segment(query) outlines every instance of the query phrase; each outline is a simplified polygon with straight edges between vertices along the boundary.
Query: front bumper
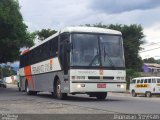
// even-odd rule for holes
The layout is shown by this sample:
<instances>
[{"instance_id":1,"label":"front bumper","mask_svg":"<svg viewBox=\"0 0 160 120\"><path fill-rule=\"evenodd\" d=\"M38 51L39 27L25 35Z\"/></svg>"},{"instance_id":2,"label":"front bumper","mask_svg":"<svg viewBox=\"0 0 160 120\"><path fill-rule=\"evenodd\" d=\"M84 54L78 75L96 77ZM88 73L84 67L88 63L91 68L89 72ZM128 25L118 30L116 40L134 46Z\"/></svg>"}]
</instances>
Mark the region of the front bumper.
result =
<instances>
[{"instance_id":1,"label":"front bumper","mask_svg":"<svg viewBox=\"0 0 160 120\"><path fill-rule=\"evenodd\" d=\"M96 81L89 81L91 80L86 81L82 80L84 81L78 81L74 80L76 81L70 81L70 93L81 93L96 92L125 92L126 90L126 82L124 81L98 81L100 80Z\"/></svg>"}]
</instances>

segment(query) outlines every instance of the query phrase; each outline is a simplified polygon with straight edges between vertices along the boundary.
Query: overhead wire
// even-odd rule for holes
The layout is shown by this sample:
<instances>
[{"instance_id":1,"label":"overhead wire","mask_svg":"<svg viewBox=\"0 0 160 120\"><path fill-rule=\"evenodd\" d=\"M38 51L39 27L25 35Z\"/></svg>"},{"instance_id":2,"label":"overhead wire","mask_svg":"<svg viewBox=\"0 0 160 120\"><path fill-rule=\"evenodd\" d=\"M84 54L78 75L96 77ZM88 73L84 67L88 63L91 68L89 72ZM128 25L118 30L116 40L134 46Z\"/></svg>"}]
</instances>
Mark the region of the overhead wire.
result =
<instances>
[{"instance_id":1,"label":"overhead wire","mask_svg":"<svg viewBox=\"0 0 160 120\"><path fill-rule=\"evenodd\" d=\"M145 44L147 45L142 45L141 47L151 46L155 45L160 44L160 42L153 42L155 43Z\"/></svg>"},{"instance_id":2,"label":"overhead wire","mask_svg":"<svg viewBox=\"0 0 160 120\"><path fill-rule=\"evenodd\" d=\"M158 48L155 48L147 50L140 51L139 53L141 53L154 50L156 49L160 49L160 47L156 47Z\"/></svg>"}]
</instances>

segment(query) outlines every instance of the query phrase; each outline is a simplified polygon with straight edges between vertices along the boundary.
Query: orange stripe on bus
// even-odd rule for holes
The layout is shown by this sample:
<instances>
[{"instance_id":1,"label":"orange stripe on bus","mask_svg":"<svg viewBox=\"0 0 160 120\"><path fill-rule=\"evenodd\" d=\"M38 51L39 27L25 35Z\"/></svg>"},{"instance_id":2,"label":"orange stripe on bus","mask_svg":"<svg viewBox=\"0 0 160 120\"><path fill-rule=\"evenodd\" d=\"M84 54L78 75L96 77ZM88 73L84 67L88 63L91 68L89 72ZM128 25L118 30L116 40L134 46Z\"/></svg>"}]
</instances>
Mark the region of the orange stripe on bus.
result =
<instances>
[{"instance_id":1,"label":"orange stripe on bus","mask_svg":"<svg viewBox=\"0 0 160 120\"><path fill-rule=\"evenodd\" d=\"M24 50L21 54L23 54L21 55L28 53L29 51L29 49Z\"/></svg>"},{"instance_id":2,"label":"orange stripe on bus","mask_svg":"<svg viewBox=\"0 0 160 120\"><path fill-rule=\"evenodd\" d=\"M54 64L53 63L53 59L50 59L50 65Z\"/></svg>"},{"instance_id":3,"label":"orange stripe on bus","mask_svg":"<svg viewBox=\"0 0 160 120\"><path fill-rule=\"evenodd\" d=\"M31 83L34 91L35 88L32 77L31 73L32 75L31 70L31 66L27 66L25 67L24 68L24 72L26 77L28 81L28 85L31 85Z\"/></svg>"}]
</instances>

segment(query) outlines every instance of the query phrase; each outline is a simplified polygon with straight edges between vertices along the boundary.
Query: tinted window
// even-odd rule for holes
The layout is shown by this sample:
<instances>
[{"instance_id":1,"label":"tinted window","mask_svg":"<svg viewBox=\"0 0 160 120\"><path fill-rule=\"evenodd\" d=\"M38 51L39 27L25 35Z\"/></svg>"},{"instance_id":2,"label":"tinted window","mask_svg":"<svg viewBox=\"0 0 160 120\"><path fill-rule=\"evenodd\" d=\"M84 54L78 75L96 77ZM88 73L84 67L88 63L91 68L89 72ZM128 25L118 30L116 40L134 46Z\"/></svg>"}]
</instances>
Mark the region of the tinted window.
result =
<instances>
[{"instance_id":1,"label":"tinted window","mask_svg":"<svg viewBox=\"0 0 160 120\"><path fill-rule=\"evenodd\" d=\"M136 83L136 80L134 79L130 82L132 83Z\"/></svg>"},{"instance_id":2,"label":"tinted window","mask_svg":"<svg viewBox=\"0 0 160 120\"><path fill-rule=\"evenodd\" d=\"M151 83L151 79L148 79L148 83Z\"/></svg>"},{"instance_id":3,"label":"tinted window","mask_svg":"<svg viewBox=\"0 0 160 120\"><path fill-rule=\"evenodd\" d=\"M154 79L152 79L152 83L156 83L156 80Z\"/></svg>"},{"instance_id":4,"label":"tinted window","mask_svg":"<svg viewBox=\"0 0 160 120\"><path fill-rule=\"evenodd\" d=\"M96 34L78 34L78 33L72 35L72 40L73 46L71 60L71 66L81 66L93 67L91 66L98 67L100 66L105 67L124 67L123 53L122 44L122 40L121 36L106 35Z\"/></svg>"},{"instance_id":5,"label":"tinted window","mask_svg":"<svg viewBox=\"0 0 160 120\"><path fill-rule=\"evenodd\" d=\"M24 67L24 58L23 57L25 56L21 55L20 58L20 68Z\"/></svg>"},{"instance_id":6,"label":"tinted window","mask_svg":"<svg viewBox=\"0 0 160 120\"><path fill-rule=\"evenodd\" d=\"M144 83L147 83L147 79L146 80L145 78Z\"/></svg>"},{"instance_id":7,"label":"tinted window","mask_svg":"<svg viewBox=\"0 0 160 120\"><path fill-rule=\"evenodd\" d=\"M58 37L56 37L50 41L49 42L50 47L49 45L50 48L50 56L51 58L57 56L58 52Z\"/></svg>"},{"instance_id":8,"label":"tinted window","mask_svg":"<svg viewBox=\"0 0 160 120\"><path fill-rule=\"evenodd\" d=\"M140 83L140 80L137 80L137 83Z\"/></svg>"},{"instance_id":9,"label":"tinted window","mask_svg":"<svg viewBox=\"0 0 160 120\"><path fill-rule=\"evenodd\" d=\"M157 79L157 83L160 83L160 79Z\"/></svg>"},{"instance_id":10,"label":"tinted window","mask_svg":"<svg viewBox=\"0 0 160 120\"><path fill-rule=\"evenodd\" d=\"M143 79L141 79L140 83L143 83Z\"/></svg>"},{"instance_id":11,"label":"tinted window","mask_svg":"<svg viewBox=\"0 0 160 120\"><path fill-rule=\"evenodd\" d=\"M63 42L65 40L69 40L69 34L68 33L64 33L60 35L60 42Z\"/></svg>"},{"instance_id":12,"label":"tinted window","mask_svg":"<svg viewBox=\"0 0 160 120\"><path fill-rule=\"evenodd\" d=\"M25 54L20 56L20 68L25 67L23 66L28 66L30 62L29 55L30 54L26 53Z\"/></svg>"},{"instance_id":13,"label":"tinted window","mask_svg":"<svg viewBox=\"0 0 160 120\"><path fill-rule=\"evenodd\" d=\"M39 62L44 61L51 58L56 57L58 52L58 36L48 41L33 49L27 53L23 55L20 56L20 68L24 67L25 66L34 64Z\"/></svg>"}]
</instances>

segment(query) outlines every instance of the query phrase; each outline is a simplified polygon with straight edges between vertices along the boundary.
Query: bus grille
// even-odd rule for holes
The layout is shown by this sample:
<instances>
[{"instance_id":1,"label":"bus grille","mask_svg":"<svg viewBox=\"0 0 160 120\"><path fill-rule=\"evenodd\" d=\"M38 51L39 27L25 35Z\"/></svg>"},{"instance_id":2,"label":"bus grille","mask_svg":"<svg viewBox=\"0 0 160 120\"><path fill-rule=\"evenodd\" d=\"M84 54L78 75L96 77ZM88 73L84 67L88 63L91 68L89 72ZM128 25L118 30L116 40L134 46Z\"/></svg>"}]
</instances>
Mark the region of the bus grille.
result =
<instances>
[{"instance_id":1,"label":"bus grille","mask_svg":"<svg viewBox=\"0 0 160 120\"><path fill-rule=\"evenodd\" d=\"M88 76L88 79L102 79L109 80L113 80L115 78L112 76Z\"/></svg>"}]
</instances>

